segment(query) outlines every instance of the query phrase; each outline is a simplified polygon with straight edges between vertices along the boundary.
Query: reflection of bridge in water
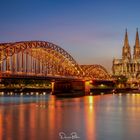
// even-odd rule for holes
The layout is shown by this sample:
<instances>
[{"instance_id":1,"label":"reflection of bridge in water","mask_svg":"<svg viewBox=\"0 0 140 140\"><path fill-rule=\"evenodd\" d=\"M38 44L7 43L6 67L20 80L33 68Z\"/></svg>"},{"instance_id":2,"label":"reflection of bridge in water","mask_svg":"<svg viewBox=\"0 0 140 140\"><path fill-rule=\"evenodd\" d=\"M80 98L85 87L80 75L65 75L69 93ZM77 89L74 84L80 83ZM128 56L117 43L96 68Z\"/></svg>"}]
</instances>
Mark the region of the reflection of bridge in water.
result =
<instances>
[{"instance_id":1,"label":"reflection of bridge in water","mask_svg":"<svg viewBox=\"0 0 140 140\"><path fill-rule=\"evenodd\" d=\"M92 80L112 80L110 76L107 72L102 66L98 65L78 65L78 63L74 60L72 56L63 49L60 47L51 43L42 41L24 41L26 42L5 43L1 43L0 46L0 73L1 81L3 81L6 79L32 79L37 80L35 79L55 81L54 80L60 81L63 80L68 81L72 81L77 80L75 81Z\"/></svg>"}]
</instances>

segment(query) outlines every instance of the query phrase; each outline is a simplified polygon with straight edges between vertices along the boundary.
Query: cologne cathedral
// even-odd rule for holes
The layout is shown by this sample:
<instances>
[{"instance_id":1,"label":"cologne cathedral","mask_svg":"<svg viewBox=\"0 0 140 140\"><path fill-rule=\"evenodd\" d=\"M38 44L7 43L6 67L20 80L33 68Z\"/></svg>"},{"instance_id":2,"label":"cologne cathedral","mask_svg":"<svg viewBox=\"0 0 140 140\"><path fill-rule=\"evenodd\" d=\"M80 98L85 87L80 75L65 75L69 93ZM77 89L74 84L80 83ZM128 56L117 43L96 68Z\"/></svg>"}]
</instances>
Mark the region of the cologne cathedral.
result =
<instances>
[{"instance_id":1,"label":"cologne cathedral","mask_svg":"<svg viewBox=\"0 0 140 140\"><path fill-rule=\"evenodd\" d=\"M127 77L128 79L128 81L138 81L140 78L140 46L138 30L137 28L136 35L135 44L133 50L133 56L132 56L128 38L127 30L126 29L124 41L124 45L122 49L122 58L120 59L114 59L113 62L112 71L113 69L113 75L116 76L120 76L122 75Z\"/></svg>"}]
</instances>

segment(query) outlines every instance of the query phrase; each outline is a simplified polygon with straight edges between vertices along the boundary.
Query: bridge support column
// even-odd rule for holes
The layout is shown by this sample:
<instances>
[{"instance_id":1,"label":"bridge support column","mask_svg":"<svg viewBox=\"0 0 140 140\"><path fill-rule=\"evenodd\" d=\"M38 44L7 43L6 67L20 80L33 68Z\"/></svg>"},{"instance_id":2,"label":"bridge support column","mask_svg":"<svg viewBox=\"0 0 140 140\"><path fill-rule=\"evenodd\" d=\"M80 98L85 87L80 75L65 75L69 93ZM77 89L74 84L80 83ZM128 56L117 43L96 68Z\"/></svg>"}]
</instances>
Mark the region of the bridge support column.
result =
<instances>
[{"instance_id":1,"label":"bridge support column","mask_svg":"<svg viewBox=\"0 0 140 140\"><path fill-rule=\"evenodd\" d=\"M24 72L24 51L22 49L21 56L21 72Z\"/></svg>"},{"instance_id":2,"label":"bridge support column","mask_svg":"<svg viewBox=\"0 0 140 140\"><path fill-rule=\"evenodd\" d=\"M10 71L10 58L7 58L6 61L6 71Z\"/></svg>"},{"instance_id":3,"label":"bridge support column","mask_svg":"<svg viewBox=\"0 0 140 140\"><path fill-rule=\"evenodd\" d=\"M85 81L85 92L87 95L90 94L91 86L92 81L90 79L89 81Z\"/></svg>"},{"instance_id":4,"label":"bridge support column","mask_svg":"<svg viewBox=\"0 0 140 140\"><path fill-rule=\"evenodd\" d=\"M50 94L54 94L54 86L55 82L53 80L51 83L52 93Z\"/></svg>"},{"instance_id":5,"label":"bridge support column","mask_svg":"<svg viewBox=\"0 0 140 140\"><path fill-rule=\"evenodd\" d=\"M66 80L62 81L56 81L53 83L52 84L52 94L57 95L62 95L67 96L71 95L69 96L85 95L85 83L84 81L72 80Z\"/></svg>"},{"instance_id":6,"label":"bridge support column","mask_svg":"<svg viewBox=\"0 0 140 140\"><path fill-rule=\"evenodd\" d=\"M28 52L26 50L26 74L28 71L28 60L29 62L28 57Z\"/></svg>"},{"instance_id":7,"label":"bridge support column","mask_svg":"<svg viewBox=\"0 0 140 140\"><path fill-rule=\"evenodd\" d=\"M19 53L17 53L16 62L17 60L17 65L16 68L17 66L16 71L17 72L21 71L20 70L20 66L19 59L20 61L19 57Z\"/></svg>"},{"instance_id":8,"label":"bridge support column","mask_svg":"<svg viewBox=\"0 0 140 140\"><path fill-rule=\"evenodd\" d=\"M16 62L15 53L12 57L12 71L14 74L16 66Z\"/></svg>"}]
</instances>

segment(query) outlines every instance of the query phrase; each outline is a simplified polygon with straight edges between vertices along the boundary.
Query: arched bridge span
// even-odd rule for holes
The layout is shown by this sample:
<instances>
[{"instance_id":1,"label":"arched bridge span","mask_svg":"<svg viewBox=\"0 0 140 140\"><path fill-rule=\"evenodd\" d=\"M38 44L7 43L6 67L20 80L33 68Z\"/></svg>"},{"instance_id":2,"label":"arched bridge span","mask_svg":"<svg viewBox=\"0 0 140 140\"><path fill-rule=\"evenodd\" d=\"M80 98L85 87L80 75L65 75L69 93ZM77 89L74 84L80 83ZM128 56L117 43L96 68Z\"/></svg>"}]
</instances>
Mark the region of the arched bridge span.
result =
<instances>
[{"instance_id":1,"label":"arched bridge span","mask_svg":"<svg viewBox=\"0 0 140 140\"><path fill-rule=\"evenodd\" d=\"M103 66L95 64L96 65L81 65L81 67L83 70L87 79L96 80L111 80L112 79L110 75L109 75L107 71Z\"/></svg>"},{"instance_id":2,"label":"arched bridge span","mask_svg":"<svg viewBox=\"0 0 140 140\"><path fill-rule=\"evenodd\" d=\"M82 77L83 73L83 72L81 68L69 53L68 53L63 49L55 44L43 41L25 41L25 42L5 43L1 43L0 46L0 67L1 75L5 76L12 75L36 76L42 76L69 77L77 78Z\"/></svg>"},{"instance_id":3,"label":"arched bridge span","mask_svg":"<svg viewBox=\"0 0 140 140\"><path fill-rule=\"evenodd\" d=\"M84 79L88 80L92 79L92 80L96 79L98 80L111 79L110 75L107 72L105 68L100 65L78 65L78 63L74 60L72 56L63 49L60 47L52 43L43 41L22 41L24 42L6 43L1 43L0 46L0 71L1 77L8 77L12 76L19 77L17 76L30 77L49 77L69 78Z\"/></svg>"}]
</instances>

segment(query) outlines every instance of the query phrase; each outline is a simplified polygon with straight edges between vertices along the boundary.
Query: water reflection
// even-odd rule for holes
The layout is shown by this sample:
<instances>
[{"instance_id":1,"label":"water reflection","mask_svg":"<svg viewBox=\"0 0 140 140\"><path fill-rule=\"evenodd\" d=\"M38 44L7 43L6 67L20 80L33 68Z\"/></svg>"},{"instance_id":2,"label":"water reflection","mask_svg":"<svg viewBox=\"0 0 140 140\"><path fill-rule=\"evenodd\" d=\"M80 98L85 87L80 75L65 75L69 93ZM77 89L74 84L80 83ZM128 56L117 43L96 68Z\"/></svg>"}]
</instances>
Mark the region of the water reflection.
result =
<instances>
[{"instance_id":1,"label":"water reflection","mask_svg":"<svg viewBox=\"0 0 140 140\"><path fill-rule=\"evenodd\" d=\"M95 118L96 116L95 115L94 100L95 97L93 96L89 96L85 98L85 102L88 102L89 104L89 106L85 107L85 114L84 112L85 116L84 119L85 117L85 129L86 127L85 131L86 135L86 139L90 140L91 139L96 140L96 129ZM98 100L97 97L96 99Z\"/></svg>"},{"instance_id":2,"label":"water reflection","mask_svg":"<svg viewBox=\"0 0 140 140\"><path fill-rule=\"evenodd\" d=\"M107 139L116 140L123 140L125 139L130 140L135 139L135 140L139 139L140 135L139 131L140 129L139 119L140 117L140 94L119 94L113 95L109 95L87 96L79 98L56 98L55 96L49 95L28 96L28 97L22 95L17 97L13 96L9 97L0 96L0 140L29 140L60 140L59 133L64 132L68 137L72 132L76 132L80 140L109 140Z\"/></svg>"}]
</instances>

